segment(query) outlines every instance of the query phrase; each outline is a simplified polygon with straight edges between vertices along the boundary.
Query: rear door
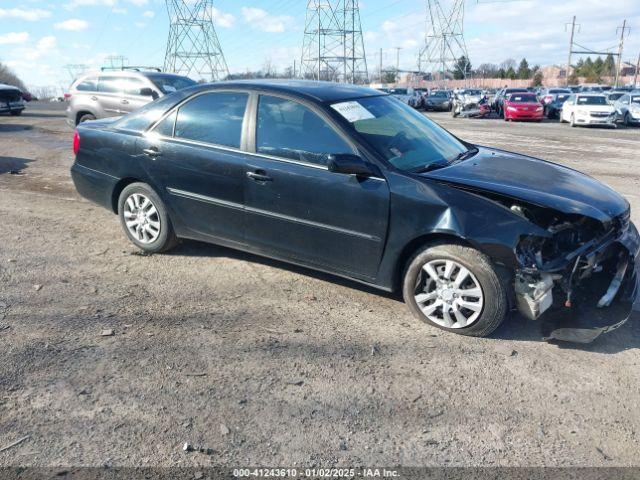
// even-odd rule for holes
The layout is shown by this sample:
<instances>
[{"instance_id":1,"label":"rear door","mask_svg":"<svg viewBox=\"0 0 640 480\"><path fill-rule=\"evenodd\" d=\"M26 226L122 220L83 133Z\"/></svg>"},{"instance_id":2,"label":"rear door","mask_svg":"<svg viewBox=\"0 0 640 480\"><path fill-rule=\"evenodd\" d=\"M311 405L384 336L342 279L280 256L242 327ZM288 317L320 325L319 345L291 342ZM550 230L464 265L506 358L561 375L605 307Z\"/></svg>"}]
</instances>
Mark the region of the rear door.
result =
<instances>
[{"instance_id":1,"label":"rear door","mask_svg":"<svg viewBox=\"0 0 640 480\"><path fill-rule=\"evenodd\" d=\"M122 105L124 80L122 76L114 75L104 75L98 77L97 93L90 96L90 99L96 106L99 118L114 116L118 116L122 114L121 109Z\"/></svg>"},{"instance_id":2,"label":"rear door","mask_svg":"<svg viewBox=\"0 0 640 480\"><path fill-rule=\"evenodd\" d=\"M168 203L180 233L185 236L211 238L239 243L243 241L243 196L246 154L240 150L243 125L248 94L243 92L223 91L209 91L192 97L171 112L138 142L138 149L145 163L147 172Z\"/></svg>"},{"instance_id":3,"label":"rear door","mask_svg":"<svg viewBox=\"0 0 640 480\"><path fill-rule=\"evenodd\" d=\"M357 153L349 141L334 128L326 114L311 104L303 104L290 98L270 95L261 95L253 103L257 111L254 144L248 147L256 153L246 162L245 191L246 241L266 251L298 261L330 270L365 278L375 277L382 254L386 235L389 211L389 191L385 178L365 178L329 172L327 166L327 155L333 153Z\"/></svg>"}]
</instances>

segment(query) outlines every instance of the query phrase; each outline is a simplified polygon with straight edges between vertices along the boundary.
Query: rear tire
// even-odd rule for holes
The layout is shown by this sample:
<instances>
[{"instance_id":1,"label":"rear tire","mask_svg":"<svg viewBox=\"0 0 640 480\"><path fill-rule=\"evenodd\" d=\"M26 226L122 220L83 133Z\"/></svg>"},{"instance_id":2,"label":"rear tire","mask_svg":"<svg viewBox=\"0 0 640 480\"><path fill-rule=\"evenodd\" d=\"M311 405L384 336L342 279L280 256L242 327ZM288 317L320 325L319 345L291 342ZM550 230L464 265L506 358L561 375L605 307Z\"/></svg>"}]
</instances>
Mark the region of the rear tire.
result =
<instances>
[{"instance_id":1,"label":"rear tire","mask_svg":"<svg viewBox=\"0 0 640 480\"><path fill-rule=\"evenodd\" d=\"M20 116L22 114L22 110L18 110L16 111L12 111L9 113L13 116Z\"/></svg>"},{"instance_id":2,"label":"rear tire","mask_svg":"<svg viewBox=\"0 0 640 480\"><path fill-rule=\"evenodd\" d=\"M85 121L96 120L96 117L92 114L84 114L82 115L81 115L78 121L78 124L85 122Z\"/></svg>"},{"instance_id":3,"label":"rear tire","mask_svg":"<svg viewBox=\"0 0 640 480\"><path fill-rule=\"evenodd\" d=\"M446 331L469 336L485 337L492 333L505 319L508 306L507 289L487 256L472 248L455 244L442 243L429 246L417 252L410 259L404 272L402 289L405 302L414 316L421 321ZM463 268L470 272L459 285L454 286L460 276L464 276ZM459 320L463 317L467 318L469 323ZM437 282L433 277L434 272L439 279ZM480 294L471 294L472 290ZM449 270L447 266L454 264ZM428 268L432 273L427 273Z\"/></svg>"},{"instance_id":4,"label":"rear tire","mask_svg":"<svg viewBox=\"0 0 640 480\"><path fill-rule=\"evenodd\" d=\"M167 251L178 243L165 205L153 189L147 184L139 182L131 184L124 188L119 197L118 204L118 214L123 230L131 242L143 251L150 253L158 253Z\"/></svg>"}]
</instances>

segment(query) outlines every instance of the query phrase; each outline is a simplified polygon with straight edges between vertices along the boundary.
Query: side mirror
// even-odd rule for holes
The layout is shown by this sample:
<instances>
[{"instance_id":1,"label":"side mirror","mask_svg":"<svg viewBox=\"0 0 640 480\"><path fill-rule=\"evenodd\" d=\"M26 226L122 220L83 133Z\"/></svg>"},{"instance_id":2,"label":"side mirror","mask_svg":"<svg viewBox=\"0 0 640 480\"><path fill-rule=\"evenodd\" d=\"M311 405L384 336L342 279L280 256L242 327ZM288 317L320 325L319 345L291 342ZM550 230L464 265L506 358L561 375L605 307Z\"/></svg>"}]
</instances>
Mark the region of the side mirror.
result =
<instances>
[{"instance_id":1,"label":"side mirror","mask_svg":"<svg viewBox=\"0 0 640 480\"><path fill-rule=\"evenodd\" d=\"M157 92L150 88L146 87L140 89L140 95L143 96L151 96L154 100L158 98L159 96Z\"/></svg>"},{"instance_id":2,"label":"side mirror","mask_svg":"<svg viewBox=\"0 0 640 480\"><path fill-rule=\"evenodd\" d=\"M331 172L345 174L353 174L358 176L367 177L378 174L377 173L372 166L357 155L351 154L330 154L328 157L328 170Z\"/></svg>"}]
</instances>

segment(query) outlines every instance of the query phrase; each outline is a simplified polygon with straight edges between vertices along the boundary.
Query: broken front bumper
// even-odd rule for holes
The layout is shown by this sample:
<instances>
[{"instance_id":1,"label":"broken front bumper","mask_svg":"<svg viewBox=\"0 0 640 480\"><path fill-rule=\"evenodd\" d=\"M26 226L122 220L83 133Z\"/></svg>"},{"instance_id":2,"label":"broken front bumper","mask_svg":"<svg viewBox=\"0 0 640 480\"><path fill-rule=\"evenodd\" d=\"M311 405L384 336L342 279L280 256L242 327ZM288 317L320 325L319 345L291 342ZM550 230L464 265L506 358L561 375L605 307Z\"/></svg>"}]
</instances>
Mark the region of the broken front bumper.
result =
<instances>
[{"instance_id":1,"label":"broken front bumper","mask_svg":"<svg viewBox=\"0 0 640 480\"><path fill-rule=\"evenodd\" d=\"M634 224L629 222L629 226L624 233L607 248L618 246L627 253L625 264L621 265L618 272L625 266L624 271L618 279L609 275L596 275L577 290L571 307L551 309L540 317L542 335L545 340L556 340L583 343L590 343L603 333L612 331L624 324L630 317L640 289L640 237Z\"/></svg>"}]
</instances>

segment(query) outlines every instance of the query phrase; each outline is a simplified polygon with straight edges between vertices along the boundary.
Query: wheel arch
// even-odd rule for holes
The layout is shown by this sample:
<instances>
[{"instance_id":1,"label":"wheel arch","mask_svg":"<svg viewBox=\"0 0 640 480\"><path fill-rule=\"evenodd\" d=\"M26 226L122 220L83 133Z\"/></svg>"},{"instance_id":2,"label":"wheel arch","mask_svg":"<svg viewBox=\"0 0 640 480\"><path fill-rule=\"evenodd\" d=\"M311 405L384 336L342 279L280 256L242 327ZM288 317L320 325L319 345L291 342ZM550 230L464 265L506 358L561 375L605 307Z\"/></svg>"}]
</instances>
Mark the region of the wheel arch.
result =
<instances>
[{"instance_id":1,"label":"wheel arch","mask_svg":"<svg viewBox=\"0 0 640 480\"><path fill-rule=\"evenodd\" d=\"M476 248L472 243L460 236L450 232L434 232L421 235L413 239L405 245L397 259L394 271L393 286L394 291L401 291L402 285L403 275L409 261L416 252L428 246L443 243L450 243L469 247Z\"/></svg>"},{"instance_id":2,"label":"wheel arch","mask_svg":"<svg viewBox=\"0 0 640 480\"><path fill-rule=\"evenodd\" d=\"M125 177L117 182L112 191L111 198L111 208L114 214L118 214L118 203L121 192L129 185L133 183L148 183L143 180L135 177Z\"/></svg>"},{"instance_id":3,"label":"wheel arch","mask_svg":"<svg viewBox=\"0 0 640 480\"><path fill-rule=\"evenodd\" d=\"M86 114L88 114L92 115L97 118L97 115L93 112L85 108L85 109L78 110L75 115L75 126L79 125L79 121L82 116Z\"/></svg>"}]
</instances>

